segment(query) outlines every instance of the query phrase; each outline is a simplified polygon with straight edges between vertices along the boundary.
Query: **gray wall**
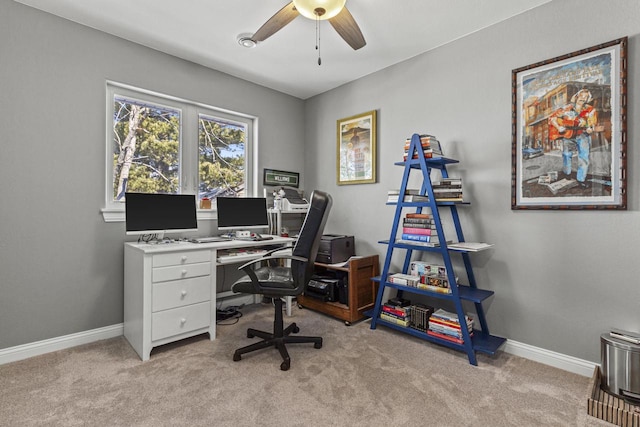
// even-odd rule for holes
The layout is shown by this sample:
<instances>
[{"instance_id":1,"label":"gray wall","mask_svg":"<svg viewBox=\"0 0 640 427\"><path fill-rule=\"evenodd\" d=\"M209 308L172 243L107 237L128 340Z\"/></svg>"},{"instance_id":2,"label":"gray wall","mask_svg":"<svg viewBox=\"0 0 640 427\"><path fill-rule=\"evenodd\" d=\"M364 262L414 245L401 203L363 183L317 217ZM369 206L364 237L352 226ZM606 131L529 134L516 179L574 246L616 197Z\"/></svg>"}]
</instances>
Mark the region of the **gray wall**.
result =
<instances>
[{"instance_id":1,"label":"gray wall","mask_svg":"<svg viewBox=\"0 0 640 427\"><path fill-rule=\"evenodd\" d=\"M399 160L404 139L414 133L429 133L438 136L449 156L462 161L448 172L463 178L466 196L473 205L462 210L461 218L467 240L495 242L495 249L471 256L479 286L496 292L486 305L491 333L522 343L599 363L599 335L611 326L639 331L640 271L637 254L640 249L637 137L640 126L636 120L638 112L640 5L638 1L556 0L539 8L306 101L306 151L305 176L310 188L321 188L333 194L335 204L327 226L331 232L355 234L357 253L385 253L386 247L376 241L388 238L394 210L384 205L387 189L399 188L402 169L392 164ZM511 211L511 70L625 36L629 36L628 89L628 210L624 212L564 211ZM374 109L378 110L378 184L337 186L334 172L336 161L335 146L336 120Z\"/></svg>"},{"instance_id":2,"label":"gray wall","mask_svg":"<svg viewBox=\"0 0 640 427\"><path fill-rule=\"evenodd\" d=\"M0 202L0 349L121 323L123 319L123 259L124 223L104 223L100 211L104 202L105 174L105 81L111 80L259 117L260 171L265 167L303 172L303 101L64 20L8 0L0 0L0 127L1 131L0 180L2 188ZM199 224L205 230L212 226L209 222Z\"/></svg>"}]
</instances>

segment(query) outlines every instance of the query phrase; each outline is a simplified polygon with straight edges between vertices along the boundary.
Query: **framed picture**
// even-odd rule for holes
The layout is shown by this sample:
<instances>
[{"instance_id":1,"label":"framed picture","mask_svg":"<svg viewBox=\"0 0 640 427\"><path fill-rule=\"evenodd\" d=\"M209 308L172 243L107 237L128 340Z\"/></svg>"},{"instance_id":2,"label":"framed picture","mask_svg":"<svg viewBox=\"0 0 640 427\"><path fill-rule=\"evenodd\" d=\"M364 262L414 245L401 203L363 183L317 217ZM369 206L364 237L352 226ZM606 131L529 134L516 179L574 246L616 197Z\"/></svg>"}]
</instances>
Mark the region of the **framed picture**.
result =
<instances>
[{"instance_id":1,"label":"framed picture","mask_svg":"<svg viewBox=\"0 0 640 427\"><path fill-rule=\"evenodd\" d=\"M627 37L517 69L512 72L512 209L626 209L626 123Z\"/></svg>"},{"instance_id":2,"label":"framed picture","mask_svg":"<svg viewBox=\"0 0 640 427\"><path fill-rule=\"evenodd\" d=\"M286 186L298 188L299 186L299 173L270 169L265 168L263 172L263 181L265 186Z\"/></svg>"},{"instance_id":3,"label":"framed picture","mask_svg":"<svg viewBox=\"0 0 640 427\"><path fill-rule=\"evenodd\" d=\"M372 183L376 183L376 111L374 110L362 114L346 118L337 121L337 185Z\"/></svg>"}]
</instances>

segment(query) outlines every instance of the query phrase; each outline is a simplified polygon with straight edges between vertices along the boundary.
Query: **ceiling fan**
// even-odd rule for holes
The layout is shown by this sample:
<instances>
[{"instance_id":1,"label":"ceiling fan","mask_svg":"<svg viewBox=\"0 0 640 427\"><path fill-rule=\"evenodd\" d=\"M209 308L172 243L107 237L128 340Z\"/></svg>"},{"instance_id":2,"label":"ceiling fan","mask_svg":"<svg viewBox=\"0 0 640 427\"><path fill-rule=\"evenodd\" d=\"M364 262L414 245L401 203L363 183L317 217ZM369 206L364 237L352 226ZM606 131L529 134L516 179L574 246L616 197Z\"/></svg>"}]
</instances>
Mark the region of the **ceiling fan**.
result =
<instances>
[{"instance_id":1,"label":"ceiling fan","mask_svg":"<svg viewBox=\"0 0 640 427\"><path fill-rule=\"evenodd\" d=\"M358 50L367 44L358 25L351 14L345 6L346 0L293 0L281 9L262 25L250 38L255 42L260 42L265 40L288 24L300 14L306 17L317 21L322 20L328 20L333 27L337 32L354 50Z\"/></svg>"}]
</instances>

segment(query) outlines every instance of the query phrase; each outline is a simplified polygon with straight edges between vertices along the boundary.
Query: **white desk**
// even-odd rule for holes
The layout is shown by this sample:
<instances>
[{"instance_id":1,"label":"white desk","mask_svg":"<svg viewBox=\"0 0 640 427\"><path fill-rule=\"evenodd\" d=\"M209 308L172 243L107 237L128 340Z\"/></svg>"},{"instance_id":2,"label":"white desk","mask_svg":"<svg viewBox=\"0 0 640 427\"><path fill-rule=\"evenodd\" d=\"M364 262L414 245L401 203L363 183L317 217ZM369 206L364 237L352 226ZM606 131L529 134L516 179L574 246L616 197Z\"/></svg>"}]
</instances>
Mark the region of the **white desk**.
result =
<instances>
[{"instance_id":1,"label":"white desk","mask_svg":"<svg viewBox=\"0 0 640 427\"><path fill-rule=\"evenodd\" d=\"M253 241L234 240L221 242L201 243L180 242L155 244L141 243L125 243L124 254L124 331L125 337L143 360L148 360L154 347L204 333L209 333L210 339L215 340L216 320L216 293L217 289L216 266L235 263L242 263L262 255L231 257L218 261L218 251L226 249L257 248L262 246L279 245L284 246L291 243L294 239L274 236L273 240Z\"/></svg>"}]
</instances>

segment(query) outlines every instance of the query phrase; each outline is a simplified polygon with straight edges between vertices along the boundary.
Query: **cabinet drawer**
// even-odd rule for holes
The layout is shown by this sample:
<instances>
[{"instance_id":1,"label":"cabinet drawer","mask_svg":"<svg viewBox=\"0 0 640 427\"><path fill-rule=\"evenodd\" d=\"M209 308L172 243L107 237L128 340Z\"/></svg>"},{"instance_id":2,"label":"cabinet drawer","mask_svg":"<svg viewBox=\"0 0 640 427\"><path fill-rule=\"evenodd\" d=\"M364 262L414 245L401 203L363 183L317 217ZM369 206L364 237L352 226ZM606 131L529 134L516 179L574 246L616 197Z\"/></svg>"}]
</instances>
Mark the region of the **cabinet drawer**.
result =
<instances>
[{"instance_id":1,"label":"cabinet drawer","mask_svg":"<svg viewBox=\"0 0 640 427\"><path fill-rule=\"evenodd\" d=\"M152 314L152 340L157 340L188 332L210 326L210 314L211 306L209 302L204 302L196 304L187 306L163 311Z\"/></svg>"},{"instance_id":2,"label":"cabinet drawer","mask_svg":"<svg viewBox=\"0 0 640 427\"><path fill-rule=\"evenodd\" d=\"M211 299L211 280L210 276L202 276L198 277L174 281L161 282L153 284L152 295L152 311L155 312L172 308L180 307L196 303L208 301Z\"/></svg>"},{"instance_id":3,"label":"cabinet drawer","mask_svg":"<svg viewBox=\"0 0 640 427\"><path fill-rule=\"evenodd\" d=\"M192 251L176 252L161 254L157 254L153 256L153 267L159 267L180 265L205 262L210 261L211 252L206 250L196 250Z\"/></svg>"},{"instance_id":4,"label":"cabinet drawer","mask_svg":"<svg viewBox=\"0 0 640 427\"><path fill-rule=\"evenodd\" d=\"M211 262L201 262L203 263L181 265L153 268L152 277L152 283L183 279L194 277L210 275L211 266Z\"/></svg>"}]
</instances>

